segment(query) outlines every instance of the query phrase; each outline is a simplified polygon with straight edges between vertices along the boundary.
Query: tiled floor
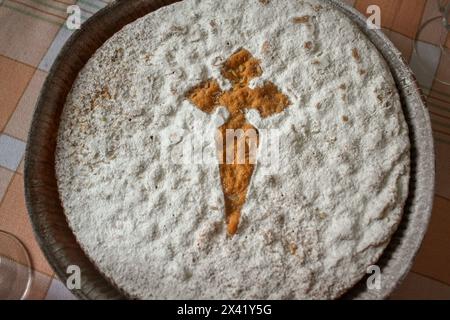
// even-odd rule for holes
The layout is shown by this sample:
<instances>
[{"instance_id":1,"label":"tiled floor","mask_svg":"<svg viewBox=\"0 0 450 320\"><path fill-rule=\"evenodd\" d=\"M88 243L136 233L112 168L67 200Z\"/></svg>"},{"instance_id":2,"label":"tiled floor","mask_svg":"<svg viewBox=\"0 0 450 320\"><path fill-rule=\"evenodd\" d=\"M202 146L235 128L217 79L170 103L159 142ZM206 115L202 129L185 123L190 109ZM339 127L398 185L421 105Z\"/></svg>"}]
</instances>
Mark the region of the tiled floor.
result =
<instances>
[{"instance_id":1,"label":"tiled floor","mask_svg":"<svg viewBox=\"0 0 450 320\"><path fill-rule=\"evenodd\" d=\"M0 230L11 232L21 240L29 251L34 272L32 286L27 299L73 299L72 295L55 276L53 271L47 262L34 237L25 205L23 185L24 150L35 105L48 72L60 49L73 31L67 29L64 23L67 16L66 9L68 4L75 4L75 0L56 1L52 0L0 0ZM83 21L111 1L107 0L79 0Z\"/></svg>"},{"instance_id":2,"label":"tiled floor","mask_svg":"<svg viewBox=\"0 0 450 320\"><path fill-rule=\"evenodd\" d=\"M8 124L5 128L4 132L10 136L14 137L23 141L26 141L29 128L31 122L34 109L36 103L41 89L47 75L47 72L39 70L36 70L31 79L26 89L23 94L18 103L15 111L9 120Z\"/></svg>"},{"instance_id":3,"label":"tiled floor","mask_svg":"<svg viewBox=\"0 0 450 320\"><path fill-rule=\"evenodd\" d=\"M3 199L3 197L7 190L8 185L14 174L14 172L2 167L0 167L0 198Z\"/></svg>"},{"instance_id":4,"label":"tiled floor","mask_svg":"<svg viewBox=\"0 0 450 320\"><path fill-rule=\"evenodd\" d=\"M0 166L8 169L14 172L18 167L24 154L25 148L25 142L7 135L5 134L0 134L0 152L2 152L2 156L0 158Z\"/></svg>"},{"instance_id":5,"label":"tiled floor","mask_svg":"<svg viewBox=\"0 0 450 320\"><path fill-rule=\"evenodd\" d=\"M60 49L72 32L65 27L66 9L67 4L77 3L82 9L84 20L111 1L103 0L0 0L0 229L14 233L26 246L30 252L34 270L34 280L29 299L69 299L73 298L54 274L44 257L34 237L25 206L23 191L23 154L33 110L41 88L52 64ZM419 63L413 49L413 39L419 26L430 18L438 15L436 0L344 0L364 13L368 5L377 4L382 8L382 23L386 33L403 54L406 61L410 62L427 97L435 134L437 165L436 196L433 217L426 237L412 272L391 298L398 299L450 299L450 91L450 86L442 85L434 79L434 75L441 76L450 72L450 62L444 60L436 46L437 41L436 34L433 30L423 34L421 46L427 49L428 55L426 71ZM450 36L446 45L450 46Z\"/></svg>"},{"instance_id":6,"label":"tiled floor","mask_svg":"<svg viewBox=\"0 0 450 320\"><path fill-rule=\"evenodd\" d=\"M75 300L77 299L66 287L62 282L55 278L51 281L49 289L45 297L45 299L50 300Z\"/></svg>"},{"instance_id":7,"label":"tiled floor","mask_svg":"<svg viewBox=\"0 0 450 320\"><path fill-rule=\"evenodd\" d=\"M15 110L17 103L25 90L33 75L34 71L32 67L16 61L15 60L4 56L0 56L0 68L1 72L0 83L0 130L2 130Z\"/></svg>"},{"instance_id":8,"label":"tiled floor","mask_svg":"<svg viewBox=\"0 0 450 320\"><path fill-rule=\"evenodd\" d=\"M371 5L377 5L381 8L382 18L382 27L390 30L394 30L399 33L409 38L414 38L417 29L421 22L426 2L423 0L397 0L393 1L379 0L355 0L355 8L359 11L365 13L368 6ZM396 14L400 12L402 14Z\"/></svg>"},{"instance_id":9,"label":"tiled floor","mask_svg":"<svg viewBox=\"0 0 450 320\"><path fill-rule=\"evenodd\" d=\"M22 241L30 253L33 266L36 271L51 276L53 275L53 271L44 257L34 237L25 203L23 188L23 176L17 173L14 175L6 193L0 205L0 225L2 230L12 233Z\"/></svg>"},{"instance_id":10,"label":"tiled floor","mask_svg":"<svg viewBox=\"0 0 450 320\"><path fill-rule=\"evenodd\" d=\"M450 222L450 216L449 212L450 204L450 200L436 195L434 206L433 214L427 234L423 242L421 250L414 265L413 270L418 273L429 276L429 277L444 283L450 284L450 251L447 246L450 244L450 234L449 230Z\"/></svg>"},{"instance_id":11,"label":"tiled floor","mask_svg":"<svg viewBox=\"0 0 450 320\"><path fill-rule=\"evenodd\" d=\"M440 49L436 46L428 43L423 42L419 44L421 52L425 52L428 58L426 67L418 56L415 51L412 55L410 62L411 67L415 70L415 74L417 79L422 86L425 94L429 94L429 92L433 85L434 77L436 73L439 66L440 53Z\"/></svg>"},{"instance_id":12,"label":"tiled floor","mask_svg":"<svg viewBox=\"0 0 450 320\"><path fill-rule=\"evenodd\" d=\"M432 280L430 278L411 272L398 289L394 292L390 298L394 300L400 300L409 299L420 300L418 299L427 300L446 300L450 299L450 286L444 283L438 281Z\"/></svg>"},{"instance_id":13,"label":"tiled floor","mask_svg":"<svg viewBox=\"0 0 450 320\"><path fill-rule=\"evenodd\" d=\"M0 20L2 23L0 30L0 54L13 58L18 61L33 67L38 66L42 58L51 44L54 38L65 18L65 13L60 19L51 14L42 14L42 19L36 19L32 14L32 9L28 6L21 5L19 1L5 0L0 10ZM40 6L33 1L28 1L34 6ZM15 36L18 34L22 35L19 37Z\"/></svg>"},{"instance_id":14,"label":"tiled floor","mask_svg":"<svg viewBox=\"0 0 450 320\"><path fill-rule=\"evenodd\" d=\"M425 23L431 19L440 15L439 10L436 1L428 1L424 9L423 17L421 23ZM439 29L437 28L425 28L424 31L419 38L420 40L425 41L432 44L437 45L439 44Z\"/></svg>"}]
</instances>

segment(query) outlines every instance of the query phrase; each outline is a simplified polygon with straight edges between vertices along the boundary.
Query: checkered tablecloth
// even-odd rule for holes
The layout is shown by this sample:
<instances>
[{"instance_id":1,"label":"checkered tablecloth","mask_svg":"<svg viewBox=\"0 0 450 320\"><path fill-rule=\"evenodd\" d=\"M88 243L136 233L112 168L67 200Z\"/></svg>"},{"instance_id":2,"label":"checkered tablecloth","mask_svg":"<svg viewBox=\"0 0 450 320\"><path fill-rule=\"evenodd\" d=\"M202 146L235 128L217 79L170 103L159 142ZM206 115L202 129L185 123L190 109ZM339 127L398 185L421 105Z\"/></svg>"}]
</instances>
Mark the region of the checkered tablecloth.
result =
<instances>
[{"instance_id":1,"label":"checkered tablecloth","mask_svg":"<svg viewBox=\"0 0 450 320\"><path fill-rule=\"evenodd\" d=\"M27 135L36 101L42 85L57 54L72 32L66 27L67 7L76 3L81 9L83 21L114 0L0 0L0 230L5 230L17 236L24 244L30 253L34 272L33 284L28 299L68 299L73 297L58 279L44 257L35 240L28 217L23 192L23 159ZM448 246L450 242L450 87L436 81L436 77L450 77L450 64L442 59L436 34L433 30L424 33L419 44L426 56L426 69L414 49L414 39L421 25L429 19L439 15L437 0L344 0L365 14L369 5L378 5L381 9L383 30L399 49L416 74L427 100L433 126L436 147L437 173L435 204L431 225L412 271L400 289L394 294L395 298L450 298L450 250ZM447 40L447 46L450 47L450 35Z\"/></svg>"}]
</instances>

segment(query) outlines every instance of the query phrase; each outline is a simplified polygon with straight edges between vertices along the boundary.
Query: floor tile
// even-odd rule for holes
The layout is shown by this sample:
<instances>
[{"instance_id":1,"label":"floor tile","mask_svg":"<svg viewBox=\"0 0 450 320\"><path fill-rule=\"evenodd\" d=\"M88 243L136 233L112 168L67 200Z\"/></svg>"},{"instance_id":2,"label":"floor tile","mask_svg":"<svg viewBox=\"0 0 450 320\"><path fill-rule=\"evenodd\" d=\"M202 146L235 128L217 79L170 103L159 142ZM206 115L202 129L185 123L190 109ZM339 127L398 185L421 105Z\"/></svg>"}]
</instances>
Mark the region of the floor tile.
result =
<instances>
[{"instance_id":1,"label":"floor tile","mask_svg":"<svg viewBox=\"0 0 450 320\"><path fill-rule=\"evenodd\" d=\"M440 43L440 38L441 26L436 23L428 23L422 30L418 39L432 44L439 45ZM438 1L427 1L425 6L423 15L421 25L423 25L431 19L437 17L442 15L439 10Z\"/></svg>"},{"instance_id":2,"label":"floor tile","mask_svg":"<svg viewBox=\"0 0 450 320\"><path fill-rule=\"evenodd\" d=\"M435 79L432 86L431 90L428 96L427 102L430 109L430 113L435 116L438 116L441 122L445 122L446 124L450 125L450 86L442 83ZM446 67L450 65L450 56L442 55L440 63L436 73L437 78L450 81L450 68Z\"/></svg>"},{"instance_id":3,"label":"floor tile","mask_svg":"<svg viewBox=\"0 0 450 320\"><path fill-rule=\"evenodd\" d=\"M400 3L399 11L396 15L391 28L392 30L402 34L412 39L414 39L419 28L421 24L422 19L422 15L424 11L427 0L398 0L392 2L396 2Z\"/></svg>"},{"instance_id":4,"label":"floor tile","mask_svg":"<svg viewBox=\"0 0 450 320\"><path fill-rule=\"evenodd\" d=\"M15 173L5 168L0 167L0 204L6 192L10 182L14 174Z\"/></svg>"},{"instance_id":5,"label":"floor tile","mask_svg":"<svg viewBox=\"0 0 450 320\"><path fill-rule=\"evenodd\" d=\"M56 20L59 16L61 21L66 18L67 14L67 6L70 4L66 4L67 1L55 0L57 1L51 0L6 0L4 1L13 3L17 5L21 5L21 8L29 10L33 10L37 13L43 17L52 17Z\"/></svg>"},{"instance_id":6,"label":"floor tile","mask_svg":"<svg viewBox=\"0 0 450 320\"><path fill-rule=\"evenodd\" d=\"M395 300L450 300L450 286L446 285L434 280L415 273L411 272L406 278L397 290L391 295L390 299Z\"/></svg>"},{"instance_id":7,"label":"floor tile","mask_svg":"<svg viewBox=\"0 0 450 320\"><path fill-rule=\"evenodd\" d=\"M438 114L433 112L434 113L430 113L431 117L431 121L433 132L436 132L444 134L450 136L450 123L449 119Z\"/></svg>"},{"instance_id":8,"label":"floor tile","mask_svg":"<svg viewBox=\"0 0 450 320\"><path fill-rule=\"evenodd\" d=\"M23 94L17 106L8 123L5 128L5 133L22 140L26 142L34 110L36 103L42 87L48 73L38 70L37 70L33 76L27 88Z\"/></svg>"},{"instance_id":9,"label":"floor tile","mask_svg":"<svg viewBox=\"0 0 450 320\"><path fill-rule=\"evenodd\" d=\"M450 69L450 52L442 54L436 74L436 78L446 81L449 84L444 84L436 80L434 81L433 86L433 91L436 91L437 95L447 102L447 105L450 106L450 84Z\"/></svg>"},{"instance_id":10,"label":"floor tile","mask_svg":"<svg viewBox=\"0 0 450 320\"><path fill-rule=\"evenodd\" d=\"M344 0L345 3L351 6L355 6L354 5L356 1L357 0Z\"/></svg>"},{"instance_id":11,"label":"floor tile","mask_svg":"<svg viewBox=\"0 0 450 320\"><path fill-rule=\"evenodd\" d=\"M32 270L31 276L31 281L28 290L26 288L27 283L30 279L26 276L20 278L21 288L16 287L16 292L1 292L2 290L0 288L0 297L8 299L19 299L21 298L27 300L41 300L45 298L47 294L49 288L52 281L52 277ZM7 260L11 269L16 271L18 275L28 275L29 269L24 265L4 257L0 258ZM7 295L10 298L6 298Z\"/></svg>"},{"instance_id":12,"label":"floor tile","mask_svg":"<svg viewBox=\"0 0 450 320\"><path fill-rule=\"evenodd\" d=\"M28 300L41 300L45 298L52 280L52 276L43 274L34 270L31 270L31 280L29 277L30 272L28 264L24 261L11 260L7 255L3 256L0 255L2 262L9 266L9 270L15 273L16 278L12 278L11 275L6 279L15 279L15 281L20 281L15 283L15 292L7 291L2 293L2 286L0 286L0 298L16 299L20 299L20 298ZM27 284L29 285L28 289L26 288Z\"/></svg>"},{"instance_id":13,"label":"floor tile","mask_svg":"<svg viewBox=\"0 0 450 320\"><path fill-rule=\"evenodd\" d=\"M60 51L61 49L72 34L73 34L74 30L70 30L64 25L62 25L56 36L42 60L39 65L39 69L48 72ZM92 1L81 0L76 2L76 3L81 9L82 22L84 22L98 10L106 6L106 3L101 1ZM74 3L76 1L71 1Z\"/></svg>"},{"instance_id":14,"label":"floor tile","mask_svg":"<svg viewBox=\"0 0 450 320\"><path fill-rule=\"evenodd\" d=\"M365 13L368 6L371 5L377 5L380 7L382 16L381 18L382 22L382 26L388 28L413 39L421 22L422 13L425 7L426 0L398 0L394 1L390 0L356 0L355 6L359 11Z\"/></svg>"},{"instance_id":15,"label":"floor tile","mask_svg":"<svg viewBox=\"0 0 450 320\"><path fill-rule=\"evenodd\" d=\"M104 7L107 6L107 1L93 0L78 0L77 3L84 11L92 13L95 12Z\"/></svg>"},{"instance_id":16,"label":"floor tile","mask_svg":"<svg viewBox=\"0 0 450 320\"><path fill-rule=\"evenodd\" d=\"M24 160L25 162L24 158L23 158L20 163L16 171L18 173L23 175L24 173Z\"/></svg>"},{"instance_id":17,"label":"floor tile","mask_svg":"<svg viewBox=\"0 0 450 320\"><path fill-rule=\"evenodd\" d=\"M420 42L416 45L418 46L418 50L422 53L420 57L414 49L411 60L410 65L420 85L425 88L432 88L434 77L439 66L440 56L441 52L439 47L424 42ZM423 92L427 95L430 91L428 89Z\"/></svg>"},{"instance_id":18,"label":"floor tile","mask_svg":"<svg viewBox=\"0 0 450 320\"><path fill-rule=\"evenodd\" d=\"M450 31L447 37L446 46L445 44L446 48L450 49Z\"/></svg>"},{"instance_id":19,"label":"floor tile","mask_svg":"<svg viewBox=\"0 0 450 320\"><path fill-rule=\"evenodd\" d=\"M75 3L80 7L82 15L82 23L83 23L95 13L99 10L107 6L107 2L103 1L95 0L79 0Z\"/></svg>"},{"instance_id":20,"label":"floor tile","mask_svg":"<svg viewBox=\"0 0 450 320\"><path fill-rule=\"evenodd\" d=\"M369 5L377 5L380 7L382 16L381 21L382 26L389 29L392 27L395 15L398 11L401 4L397 1L385 0L356 0L355 4L355 8L362 13L367 15L366 11Z\"/></svg>"},{"instance_id":21,"label":"floor tile","mask_svg":"<svg viewBox=\"0 0 450 320\"><path fill-rule=\"evenodd\" d=\"M4 297L8 296L10 297L5 299L19 299L21 298L27 300L41 300L45 298L52 280L52 277L32 270L31 273L31 279L28 278L29 270L24 264L21 264L7 258L1 257L3 259L7 260L11 269L15 271L17 275L22 275L19 279L21 287L16 287L16 291L14 293L10 291L2 293L0 288L0 296ZM28 289L26 289L27 284L30 280Z\"/></svg>"},{"instance_id":22,"label":"floor tile","mask_svg":"<svg viewBox=\"0 0 450 320\"><path fill-rule=\"evenodd\" d=\"M450 252L449 248L450 238L450 201L436 195L434 203L434 207L430 224L425 238L413 267L413 271L445 283L450 285Z\"/></svg>"},{"instance_id":23,"label":"floor tile","mask_svg":"<svg viewBox=\"0 0 450 320\"><path fill-rule=\"evenodd\" d=\"M38 271L47 275L53 275L53 272L37 243L30 223L25 203L24 195L23 176L16 173L0 206L0 229L4 230L13 234L23 242L30 254L32 261L33 268Z\"/></svg>"},{"instance_id":24,"label":"floor tile","mask_svg":"<svg viewBox=\"0 0 450 320\"><path fill-rule=\"evenodd\" d=\"M66 287L62 282L56 279L53 279L51 283L50 287L45 298L47 300L78 300Z\"/></svg>"},{"instance_id":25,"label":"floor tile","mask_svg":"<svg viewBox=\"0 0 450 320\"><path fill-rule=\"evenodd\" d=\"M448 120L450 120L450 101L446 101L450 99L450 97L446 97L443 93L439 92L438 92L434 89L432 89L427 97L427 105L430 111L430 113L438 115L447 119Z\"/></svg>"},{"instance_id":26,"label":"floor tile","mask_svg":"<svg viewBox=\"0 0 450 320\"><path fill-rule=\"evenodd\" d=\"M390 39L403 55L404 59L408 62L410 61L412 54L414 43L411 39L405 36L394 31L391 31L388 36Z\"/></svg>"},{"instance_id":27,"label":"floor tile","mask_svg":"<svg viewBox=\"0 0 450 320\"><path fill-rule=\"evenodd\" d=\"M55 22L55 18L35 11L27 12L31 10L8 0L0 8L0 21L2 21L2 26L0 29L0 53L11 58L25 63L32 66L38 66L59 29L60 26L64 20L59 20L60 22Z\"/></svg>"},{"instance_id":28,"label":"floor tile","mask_svg":"<svg viewBox=\"0 0 450 320\"><path fill-rule=\"evenodd\" d=\"M435 143L436 165L436 194L446 198L450 200L450 134L446 135L437 133L435 133ZM450 215L450 207L448 210Z\"/></svg>"},{"instance_id":29,"label":"floor tile","mask_svg":"<svg viewBox=\"0 0 450 320\"><path fill-rule=\"evenodd\" d=\"M15 171L20 163L24 155L26 144L22 141L4 134L0 134L0 165L12 171Z\"/></svg>"},{"instance_id":30,"label":"floor tile","mask_svg":"<svg viewBox=\"0 0 450 320\"><path fill-rule=\"evenodd\" d=\"M52 277L48 275L46 275L36 271L33 272L33 277L31 287L29 293L26 298L28 300L41 300L45 299L52 281Z\"/></svg>"},{"instance_id":31,"label":"floor tile","mask_svg":"<svg viewBox=\"0 0 450 320\"><path fill-rule=\"evenodd\" d=\"M7 255L3 255L3 249L9 250L9 248L2 247L4 243L0 242L0 248L1 252L0 257L0 264L1 268L0 277L0 299L5 300L16 300L23 299L26 295L30 288L31 283L30 270L27 264L18 263ZM9 242L5 246L11 245Z\"/></svg>"},{"instance_id":32,"label":"floor tile","mask_svg":"<svg viewBox=\"0 0 450 320\"><path fill-rule=\"evenodd\" d=\"M70 30L64 26L60 28L60 29L41 62L40 61L39 68L40 70L49 71L61 49L66 42L69 37L73 34L74 30Z\"/></svg>"},{"instance_id":33,"label":"floor tile","mask_svg":"<svg viewBox=\"0 0 450 320\"><path fill-rule=\"evenodd\" d=\"M13 112L28 84L31 79L34 72L34 68L25 65L2 56L0 56L0 110L0 131L2 131ZM0 34L2 33L3 25L0 29ZM0 37L0 44L1 42L1 35ZM0 22L1 20L1 14L0 16Z\"/></svg>"}]
</instances>

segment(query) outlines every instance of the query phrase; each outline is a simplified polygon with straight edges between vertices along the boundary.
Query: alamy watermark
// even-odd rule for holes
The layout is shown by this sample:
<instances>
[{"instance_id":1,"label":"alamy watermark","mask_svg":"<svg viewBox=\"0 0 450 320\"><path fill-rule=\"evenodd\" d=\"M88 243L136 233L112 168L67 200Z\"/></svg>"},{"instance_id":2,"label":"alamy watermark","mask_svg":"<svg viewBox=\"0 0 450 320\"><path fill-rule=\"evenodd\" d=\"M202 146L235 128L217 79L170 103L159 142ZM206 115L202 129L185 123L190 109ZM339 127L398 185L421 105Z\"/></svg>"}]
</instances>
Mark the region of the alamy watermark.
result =
<instances>
[{"instance_id":1,"label":"alamy watermark","mask_svg":"<svg viewBox=\"0 0 450 320\"><path fill-rule=\"evenodd\" d=\"M66 27L70 30L76 30L81 28L81 10L79 6L77 5L72 5L67 7L66 11L68 15L67 19L66 20Z\"/></svg>"},{"instance_id":2,"label":"alamy watermark","mask_svg":"<svg viewBox=\"0 0 450 320\"><path fill-rule=\"evenodd\" d=\"M232 165L244 165L242 164L258 165L263 174L271 175L279 172L280 168L280 150L281 132L277 129L231 129L221 130L217 128L212 128L206 129L203 127L196 130L178 129L170 129L160 133L161 161L167 163L185 166L197 165L208 166L215 166L223 164Z\"/></svg>"},{"instance_id":3,"label":"alamy watermark","mask_svg":"<svg viewBox=\"0 0 450 320\"><path fill-rule=\"evenodd\" d=\"M369 15L366 22L367 22L367 27L372 30L377 30L381 29L381 8L377 5L369 5L367 8L366 13Z\"/></svg>"},{"instance_id":4,"label":"alamy watermark","mask_svg":"<svg viewBox=\"0 0 450 320\"><path fill-rule=\"evenodd\" d=\"M66 282L66 287L70 290L77 290L81 289L81 270L79 266L75 265L69 265L67 268L66 273L69 275Z\"/></svg>"},{"instance_id":5,"label":"alamy watermark","mask_svg":"<svg viewBox=\"0 0 450 320\"><path fill-rule=\"evenodd\" d=\"M382 275L380 267L376 265L372 265L367 268L366 273L370 275L367 279L366 284L368 290L381 290L382 286Z\"/></svg>"}]
</instances>

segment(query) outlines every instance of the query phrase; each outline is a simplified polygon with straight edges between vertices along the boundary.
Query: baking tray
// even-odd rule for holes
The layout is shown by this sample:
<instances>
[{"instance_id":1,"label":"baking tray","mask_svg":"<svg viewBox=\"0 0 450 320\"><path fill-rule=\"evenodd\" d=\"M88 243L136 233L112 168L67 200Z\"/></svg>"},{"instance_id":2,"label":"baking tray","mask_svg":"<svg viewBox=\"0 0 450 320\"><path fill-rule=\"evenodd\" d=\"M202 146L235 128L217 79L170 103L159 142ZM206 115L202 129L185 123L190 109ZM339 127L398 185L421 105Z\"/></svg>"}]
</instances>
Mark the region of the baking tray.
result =
<instances>
[{"instance_id":1,"label":"baking tray","mask_svg":"<svg viewBox=\"0 0 450 320\"><path fill-rule=\"evenodd\" d=\"M159 8L173 3L179 0L135 0L116 2L98 12L82 25L81 29L75 32L64 46L49 73L39 97L29 134L25 158L25 192L27 206L36 238L46 257L60 279L65 283L69 275L66 271L71 264L81 268L81 289L71 290L77 297L85 299L123 299L128 297L103 276L82 250L68 225L59 197L54 165L57 136L61 113L67 96L78 73L93 54L106 40L126 25ZM366 277L344 295L343 299L386 299L407 275L425 234L430 219L434 192L434 179L435 171L433 139L429 115L419 88L413 75L400 53L381 31L368 29L364 16L352 8L338 0L327 0L334 6L353 20L375 45L388 63L401 96L403 109L410 131L410 138L412 146L411 159L411 177L408 197L400 225L377 264L382 269L381 290L367 290Z\"/></svg>"}]
</instances>

